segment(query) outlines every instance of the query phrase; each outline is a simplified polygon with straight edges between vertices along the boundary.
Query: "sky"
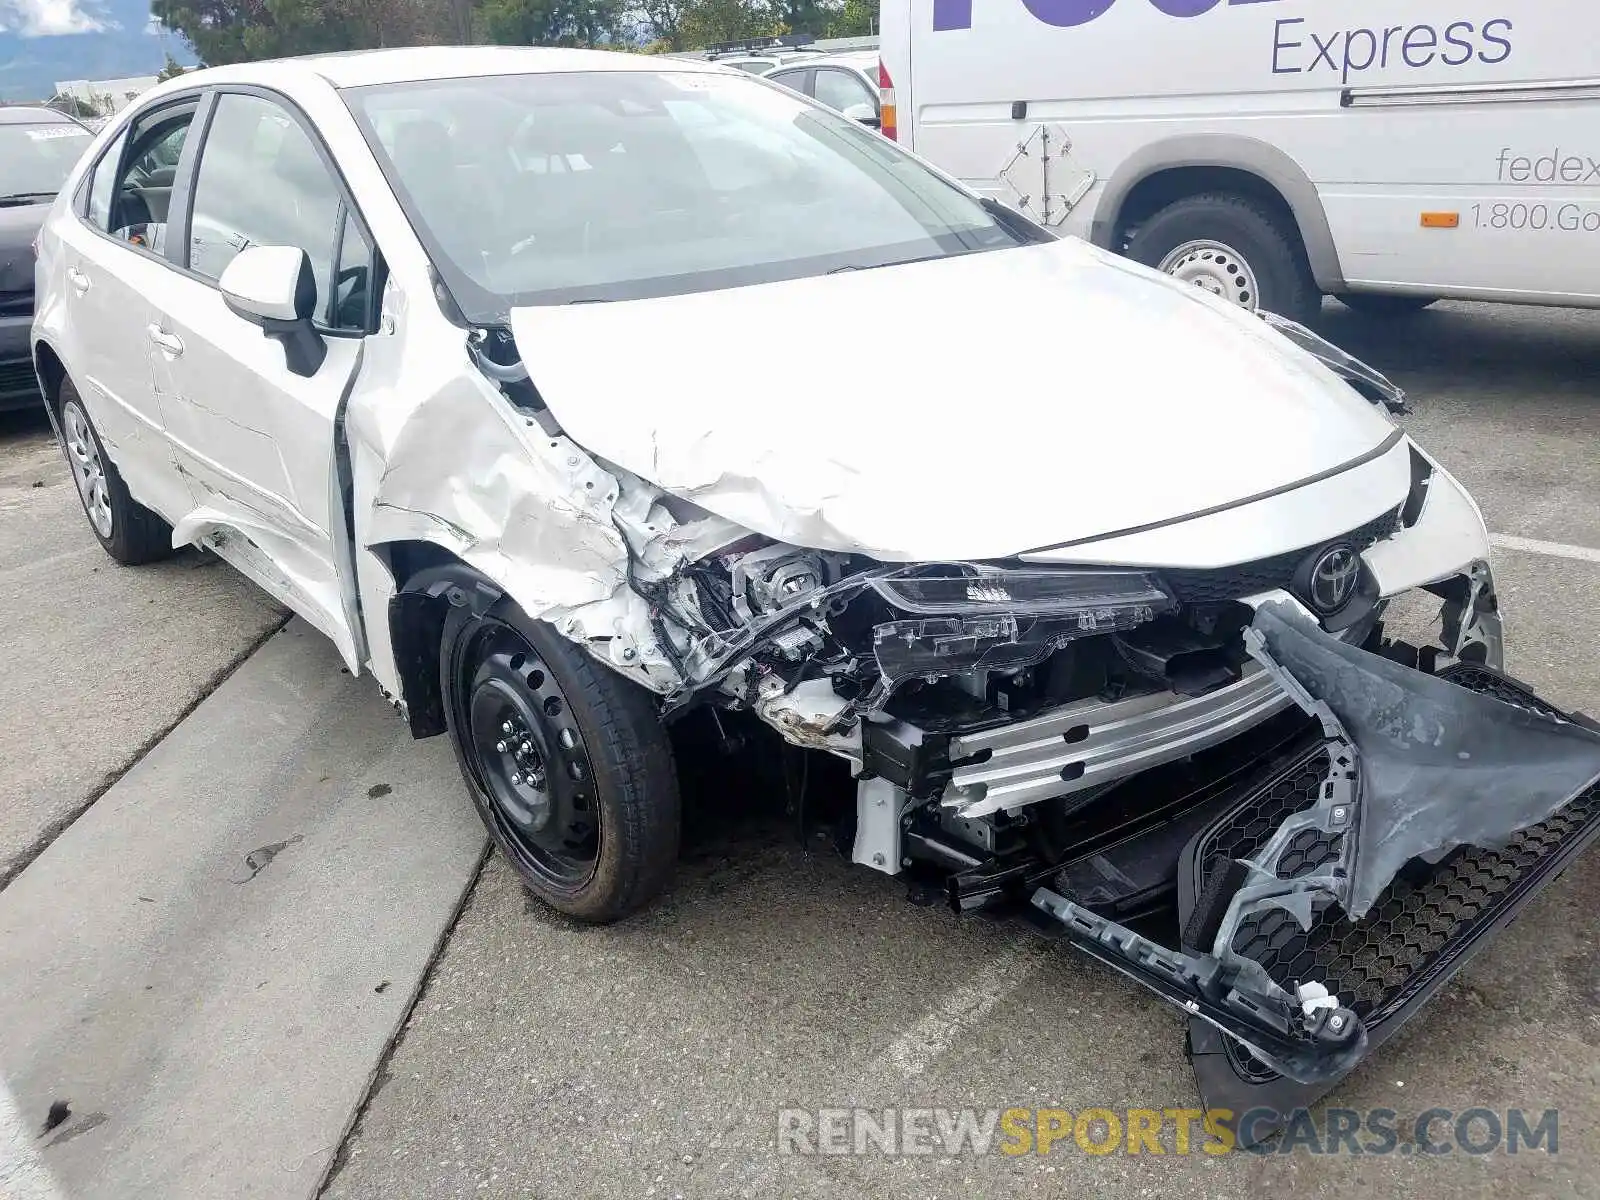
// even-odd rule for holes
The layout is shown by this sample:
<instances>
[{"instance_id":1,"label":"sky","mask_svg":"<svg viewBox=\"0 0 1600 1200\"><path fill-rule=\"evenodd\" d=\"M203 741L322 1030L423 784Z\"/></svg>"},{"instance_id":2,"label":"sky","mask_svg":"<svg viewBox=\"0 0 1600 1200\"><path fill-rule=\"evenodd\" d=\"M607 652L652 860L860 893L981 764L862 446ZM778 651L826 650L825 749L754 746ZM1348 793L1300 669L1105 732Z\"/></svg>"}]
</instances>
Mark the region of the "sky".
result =
<instances>
[{"instance_id":1,"label":"sky","mask_svg":"<svg viewBox=\"0 0 1600 1200\"><path fill-rule=\"evenodd\" d=\"M185 64L195 61L183 40L151 23L148 0L0 0L0 100L48 99L57 81L110 78L157 73L164 63L168 51Z\"/></svg>"}]
</instances>

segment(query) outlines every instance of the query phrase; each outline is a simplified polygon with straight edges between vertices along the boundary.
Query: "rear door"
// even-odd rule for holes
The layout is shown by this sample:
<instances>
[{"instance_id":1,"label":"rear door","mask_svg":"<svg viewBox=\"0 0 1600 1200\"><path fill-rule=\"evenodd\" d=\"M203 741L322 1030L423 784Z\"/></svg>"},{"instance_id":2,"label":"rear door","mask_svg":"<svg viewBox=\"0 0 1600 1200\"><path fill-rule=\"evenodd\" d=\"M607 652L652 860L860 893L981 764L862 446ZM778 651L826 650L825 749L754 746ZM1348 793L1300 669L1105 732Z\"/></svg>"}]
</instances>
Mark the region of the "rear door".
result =
<instances>
[{"instance_id":1,"label":"rear door","mask_svg":"<svg viewBox=\"0 0 1600 1200\"><path fill-rule=\"evenodd\" d=\"M377 273L374 246L328 153L309 121L280 96L251 90L224 90L217 93L198 160L184 235L184 271L174 273L155 299L162 344L156 365L174 449L190 483L196 508L191 536L214 534L223 540L218 551L332 638L354 670L357 664L357 632L343 602L335 549L335 522L343 522L343 509L334 486L336 421L344 395L359 365L363 339L374 326ZM299 246L310 256L318 288L318 327L327 345L326 360L309 379L288 369L283 346L229 311L216 282L235 255L248 246Z\"/></svg>"},{"instance_id":2,"label":"rear door","mask_svg":"<svg viewBox=\"0 0 1600 1200\"><path fill-rule=\"evenodd\" d=\"M167 440L166 413L156 389L151 334L155 316L149 299L173 274L166 237L171 200L197 112L198 96L160 106L135 118L125 135L111 142L95 165L76 206L77 220L60 223L68 309L66 359L89 413L134 498L175 522L190 508L190 492L179 474Z\"/></svg>"}]
</instances>

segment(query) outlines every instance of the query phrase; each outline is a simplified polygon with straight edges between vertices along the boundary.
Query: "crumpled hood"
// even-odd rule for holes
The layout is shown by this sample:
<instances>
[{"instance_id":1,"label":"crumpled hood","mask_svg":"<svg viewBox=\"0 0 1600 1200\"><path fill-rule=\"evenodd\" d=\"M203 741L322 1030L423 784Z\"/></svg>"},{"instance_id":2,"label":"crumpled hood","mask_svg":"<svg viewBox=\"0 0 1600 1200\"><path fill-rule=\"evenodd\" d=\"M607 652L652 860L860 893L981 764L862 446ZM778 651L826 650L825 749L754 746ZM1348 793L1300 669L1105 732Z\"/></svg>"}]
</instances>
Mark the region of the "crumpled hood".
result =
<instances>
[{"instance_id":1,"label":"crumpled hood","mask_svg":"<svg viewBox=\"0 0 1600 1200\"><path fill-rule=\"evenodd\" d=\"M1387 418L1314 359L1242 311L1074 239L1056 243L758 286L640 301L515 309L510 323L534 383L567 434L590 451L706 509L778 540L809 547L865 553L887 561L989 559L1173 520L1293 485L1370 454L1395 431Z\"/></svg>"}]
</instances>

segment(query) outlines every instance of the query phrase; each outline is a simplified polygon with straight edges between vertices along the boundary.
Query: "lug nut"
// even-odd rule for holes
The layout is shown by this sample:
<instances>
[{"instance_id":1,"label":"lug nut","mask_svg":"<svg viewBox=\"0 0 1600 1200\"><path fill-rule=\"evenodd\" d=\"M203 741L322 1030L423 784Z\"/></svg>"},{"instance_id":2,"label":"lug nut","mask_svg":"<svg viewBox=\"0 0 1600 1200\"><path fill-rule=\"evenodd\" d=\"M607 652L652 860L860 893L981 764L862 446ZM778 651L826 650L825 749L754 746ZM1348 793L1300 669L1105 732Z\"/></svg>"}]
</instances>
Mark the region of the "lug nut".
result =
<instances>
[{"instance_id":1,"label":"lug nut","mask_svg":"<svg viewBox=\"0 0 1600 1200\"><path fill-rule=\"evenodd\" d=\"M519 751L524 755L532 753L533 747L530 741L525 740L520 744Z\"/></svg>"},{"instance_id":2,"label":"lug nut","mask_svg":"<svg viewBox=\"0 0 1600 1200\"><path fill-rule=\"evenodd\" d=\"M510 781L513 785L520 786L524 781L522 774L519 772L511 774Z\"/></svg>"},{"instance_id":3,"label":"lug nut","mask_svg":"<svg viewBox=\"0 0 1600 1200\"><path fill-rule=\"evenodd\" d=\"M513 725L509 720L504 722L501 727L502 732L509 735L513 732Z\"/></svg>"},{"instance_id":4,"label":"lug nut","mask_svg":"<svg viewBox=\"0 0 1600 1200\"><path fill-rule=\"evenodd\" d=\"M508 743L503 740L497 742L495 748L498 753L506 753L508 749Z\"/></svg>"}]
</instances>

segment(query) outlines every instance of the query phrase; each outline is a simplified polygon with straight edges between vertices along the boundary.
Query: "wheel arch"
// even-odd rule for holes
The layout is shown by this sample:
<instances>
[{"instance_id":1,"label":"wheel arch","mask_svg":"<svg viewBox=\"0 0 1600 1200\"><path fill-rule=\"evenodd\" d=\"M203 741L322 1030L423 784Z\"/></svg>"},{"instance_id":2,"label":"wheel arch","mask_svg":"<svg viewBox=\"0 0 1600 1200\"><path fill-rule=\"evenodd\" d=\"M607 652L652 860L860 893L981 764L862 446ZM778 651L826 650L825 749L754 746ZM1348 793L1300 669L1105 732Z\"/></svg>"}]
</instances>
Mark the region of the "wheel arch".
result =
<instances>
[{"instance_id":1,"label":"wheel arch","mask_svg":"<svg viewBox=\"0 0 1600 1200\"><path fill-rule=\"evenodd\" d=\"M447 732L439 674L439 651L450 609L461 606L481 615L506 595L501 586L439 544L422 541L395 541L371 547L386 562L397 587L388 604L388 632L401 699L413 738L422 739Z\"/></svg>"},{"instance_id":2,"label":"wheel arch","mask_svg":"<svg viewBox=\"0 0 1600 1200\"><path fill-rule=\"evenodd\" d=\"M1091 220L1091 241L1104 248L1118 250L1129 225L1186 196L1221 190L1238 191L1278 208L1294 223L1318 287L1326 294L1345 290L1342 268L1321 199L1313 183L1293 157L1265 141L1233 135L1185 135L1150 144L1126 159L1105 186Z\"/></svg>"},{"instance_id":3,"label":"wheel arch","mask_svg":"<svg viewBox=\"0 0 1600 1200\"><path fill-rule=\"evenodd\" d=\"M33 355L35 371L40 381L46 409L53 426L58 426L59 406L59 393L67 374L64 362L47 340L41 338L34 340Z\"/></svg>"}]
</instances>

